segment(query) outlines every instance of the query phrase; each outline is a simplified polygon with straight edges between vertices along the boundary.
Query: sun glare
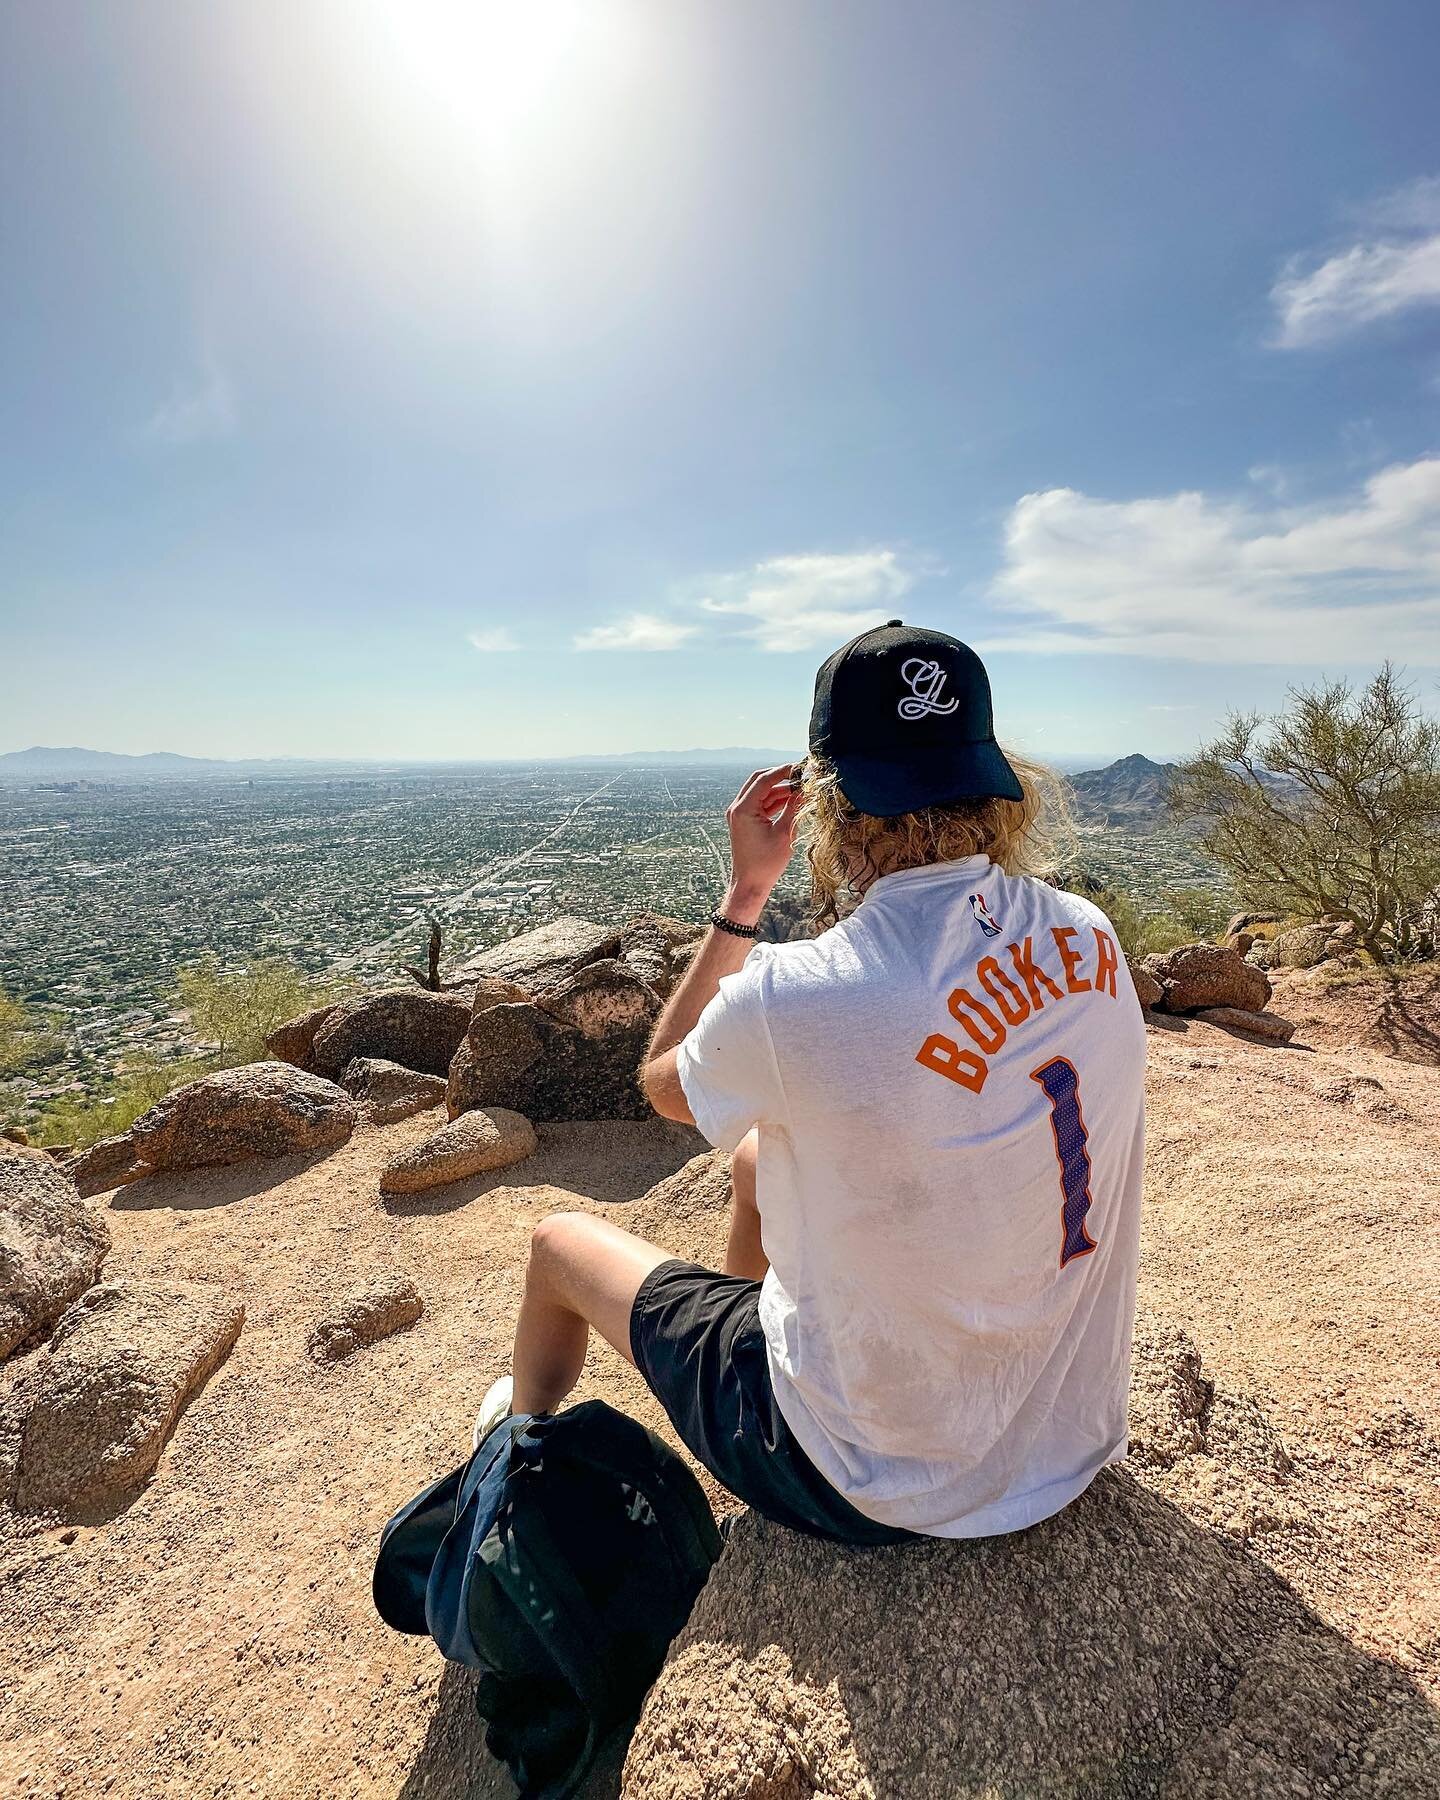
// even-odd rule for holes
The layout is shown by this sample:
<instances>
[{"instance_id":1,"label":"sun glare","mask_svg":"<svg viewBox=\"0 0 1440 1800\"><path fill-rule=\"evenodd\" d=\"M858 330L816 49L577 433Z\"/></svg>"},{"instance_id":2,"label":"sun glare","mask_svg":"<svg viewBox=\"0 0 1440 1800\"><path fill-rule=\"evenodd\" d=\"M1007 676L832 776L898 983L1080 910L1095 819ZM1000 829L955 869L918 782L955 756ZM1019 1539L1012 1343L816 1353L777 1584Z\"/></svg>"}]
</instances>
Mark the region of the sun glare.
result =
<instances>
[{"instance_id":1,"label":"sun glare","mask_svg":"<svg viewBox=\"0 0 1440 1800\"><path fill-rule=\"evenodd\" d=\"M583 121L587 93L610 68L627 9L611 0L371 0L373 48L386 65L385 76L404 103L444 130L458 130L486 152L503 157L540 136L553 143Z\"/></svg>"}]
</instances>

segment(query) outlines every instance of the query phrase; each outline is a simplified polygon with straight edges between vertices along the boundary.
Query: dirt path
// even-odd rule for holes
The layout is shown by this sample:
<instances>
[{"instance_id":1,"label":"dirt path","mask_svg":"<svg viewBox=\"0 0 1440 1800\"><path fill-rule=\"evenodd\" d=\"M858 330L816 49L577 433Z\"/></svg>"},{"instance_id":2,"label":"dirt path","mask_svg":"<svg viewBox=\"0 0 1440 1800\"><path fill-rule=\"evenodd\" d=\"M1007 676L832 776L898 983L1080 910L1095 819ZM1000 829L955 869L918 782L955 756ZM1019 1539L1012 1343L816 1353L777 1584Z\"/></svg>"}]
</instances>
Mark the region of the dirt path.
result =
<instances>
[{"instance_id":1,"label":"dirt path","mask_svg":"<svg viewBox=\"0 0 1440 1800\"><path fill-rule=\"evenodd\" d=\"M506 1357L527 1236L536 1218L560 1206L600 1207L685 1254L715 1256L724 1224L718 1213L671 1216L640 1196L702 1146L692 1133L666 1124L544 1127L538 1156L506 1174L382 1206L376 1180L385 1157L434 1128L432 1115L358 1135L330 1158L152 1179L106 1201L117 1245L108 1269L221 1282L249 1311L236 1351L184 1417L153 1481L114 1521L70 1533L42 1520L0 1516L0 1792L38 1796L461 1796L507 1791L482 1756L466 1693L428 1644L390 1635L370 1610L369 1574L377 1532L393 1506L464 1454L473 1407ZM1151 1029L1151 1138L1141 1299L1195 1336L1213 1376L1269 1405L1299 1470L1292 1512L1269 1519L1206 1505L1206 1524L1240 1537L1359 1645L1401 1663L1440 1698L1440 1509L1438 1505L1440 1106L1431 1070L1362 1050L1261 1049L1200 1025ZM302 1354L307 1327L329 1293L395 1267L414 1276L428 1307L416 1327L334 1366L316 1367ZM636 1377L605 1350L593 1355L584 1386L659 1424Z\"/></svg>"}]
</instances>

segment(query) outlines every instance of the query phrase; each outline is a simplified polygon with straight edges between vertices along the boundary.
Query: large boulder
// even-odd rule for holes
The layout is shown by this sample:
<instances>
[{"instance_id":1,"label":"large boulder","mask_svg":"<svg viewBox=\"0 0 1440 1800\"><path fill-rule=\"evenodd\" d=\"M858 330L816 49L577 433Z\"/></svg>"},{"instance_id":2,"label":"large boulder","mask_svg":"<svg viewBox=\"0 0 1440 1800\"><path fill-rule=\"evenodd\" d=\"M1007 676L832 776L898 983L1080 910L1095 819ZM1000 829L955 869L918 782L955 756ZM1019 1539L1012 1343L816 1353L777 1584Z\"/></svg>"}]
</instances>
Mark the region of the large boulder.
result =
<instances>
[{"instance_id":1,"label":"large boulder","mask_svg":"<svg viewBox=\"0 0 1440 1800\"><path fill-rule=\"evenodd\" d=\"M1249 1011L1235 1007L1224 1006L1200 1009L1194 1016L1199 1020L1232 1032L1239 1032L1273 1044L1289 1043L1296 1029L1294 1022L1270 1011Z\"/></svg>"},{"instance_id":2,"label":"large boulder","mask_svg":"<svg viewBox=\"0 0 1440 1800\"><path fill-rule=\"evenodd\" d=\"M669 995L703 935L704 927L690 924L662 915L648 913L632 918L621 930L618 959L663 998Z\"/></svg>"},{"instance_id":3,"label":"large boulder","mask_svg":"<svg viewBox=\"0 0 1440 1800\"><path fill-rule=\"evenodd\" d=\"M446 1094L446 1080L440 1076L420 1073L393 1062L376 1058L355 1058L347 1065L340 1084L363 1108L370 1121L375 1124L391 1123L443 1104Z\"/></svg>"},{"instance_id":4,"label":"large boulder","mask_svg":"<svg viewBox=\"0 0 1440 1800\"><path fill-rule=\"evenodd\" d=\"M229 1353L244 1321L244 1307L215 1288L193 1284L128 1280L93 1286L66 1311L36 1366L26 1372L24 1412L13 1479L15 1504L22 1509L78 1516L112 1507L148 1479L186 1404Z\"/></svg>"},{"instance_id":5,"label":"large boulder","mask_svg":"<svg viewBox=\"0 0 1440 1800\"><path fill-rule=\"evenodd\" d=\"M66 1306L94 1282L112 1242L105 1218L85 1205L72 1182L47 1158L18 1150L14 1155L0 1156L0 1358L47 1333Z\"/></svg>"},{"instance_id":6,"label":"large boulder","mask_svg":"<svg viewBox=\"0 0 1440 1800\"><path fill-rule=\"evenodd\" d=\"M648 1118L651 1110L640 1089L638 1071L661 1001L653 988L616 959L604 959L583 967L534 1002L493 1007L472 1018L467 1041L450 1070L448 1105L452 1118L473 1107L502 1106L538 1120Z\"/></svg>"},{"instance_id":7,"label":"large boulder","mask_svg":"<svg viewBox=\"0 0 1440 1800\"><path fill-rule=\"evenodd\" d=\"M315 1320L307 1337L307 1354L314 1360L321 1363L341 1360L357 1350L409 1327L423 1315L424 1303L413 1282L406 1276L390 1272L338 1298Z\"/></svg>"},{"instance_id":8,"label":"large boulder","mask_svg":"<svg viewBox=\"0 0 1440 1800\"><path fill-rule=\"evenodd\" d=\"M471 995L439 992L412 987L366 995L341 1004L316 1033L311 1054L315 1072L336 1082L354 1058L380 1058L422 1073L444 1076L470 1022Z\"/></svg>"},{"instance_id":9,"label":"large boulder","mask_svg":"<svg viewBox=\"0 0 1440 1800\"><path fill-rule=\"evenodd\" d=\"M532 994L565 978L583 965L603 955L614 955L619 946L619 932L614 928L573 916L562 916L468 958L455 972L455 978L467 982L499 977Z\"/></svg>"},{"instance_id":10,"label":"large boulder","mask_svg":"<svg viewBox=\"0 0 1440 1800\"><path fill-rule=\"evenodd\" d=\"M65 1159L63 1166L65 1172L74 1182L80 1194L86 1197L109 1191L135 1180L145 1173L145 1166L139 1161L132 1136L129 1132L100 1140L89 1148Z\"/></svg>"},{"instance_id":11,"label":"large boulder","mask_svg":"<svg viewBox=\"0 0 1440 1800\"><path fill-rule=\"evenodd\" d=\"M1261 1011L1270 997L1271 986L1266 976L1232 949L1208 943L1191 943L1166 952L1145 956L1142 967L1158 981L1163 991L1162 1007L1177 1014L1210 1007L1231 1006L1250 1011Z\"/></svg>"},{"instance_id":12,"label":"large boulder","mask_svg":"<svg viewBox=\"0 0 1440 1800\"><path fill-rule=\"evenodd\" d=\"M742 1514L646 1701L624 1767L626 1800L1024 1800L1101 1795L1266 1800L1277 1794L1417 1795L1432 1791L1440 1720L1413 1683L1323 1624L1266 1565L1209 1520L1207 1493L1226 1509L1237 1491L1280 1492L1290 1465L1262 1417L1213 1390L1183 1334L1159 1329L1137 1333L1131 1469L1106 1469L1077 1501L1034 1529L994 1538L852 1551Z\"/></svg>"},{"instance_id":13,"label":"large boulder","mask_svg":"<svg viewBox=\"0 0 1440 1800\"><path fill-rule=\"evenodd\" d=\"M380 1184L383 1195L425 1190L511 1165L534 1153L537 1137L529 1120L521 1114L498 1106L464 1112L433 1135L390 1160L382 1174Z\"/></svg>"},{"instance_id":14,"label":"large boulder","mask_svg":"<svg viewBox=\"0 0 1440 1800\"><path fill-rule=\"evenodd\" d=\"M1130 962L1128 965L1137 998L1142 1009L1149 1010L1159 1006L1164 996L1164 991L1159 981L1148 970L1138 963Z\"/></svg>"},{"instance_id":15,"label":"large boulder","mask_svg":"<svg viewBox=\"0 0 1440 1800\"><path fill-rule=\"evenodd\" d=\"M338 1010L338 1003L326 1003L280 1025L266 1038L266 1049L278 1060L314 1073L313 1048L316 1035Z\"/></svg>"},{"instance_id":16,"label":"large boulder","mask_svg":"<svg viewBox=\"0 0 1440 1800\"><path fill-rule=\"evenodd\" d=\"M1348 954L1353 950L1355 934L1353 926L1346 932L1341 931L1337 922L1324 921L1279 932L1270 942L1268 967L1307 969Z\"/></svg>"},{"instance_id":17,"label":"large boulder","mask_svg":"<svg viewBox=\"0 0 1440 1800\"><path fill-rule=\"evenodd\" d=\"M456 979L475 984L474 1012L482 1012L495 1005L538 997L569 981L581 970L600 961L618 960L662 997L669 993L705 928L655 913L636 915L617 928L570 916L561 917L471 957L456 972Z\"/></svg>"},{"instance_id":18,"label":"large boulder","mask_svg":"<svg viewBox=\"0 0 1440 1800\"><path fill-rule=\"evenodd\" d=\"M354 1100L334 1083L285 1064L265 1062L220 1071L183 1086L162 1098L130 1128L138 1159L148 1171L185 1169L334 1148L349 1138L359 1117Z\"/></svg>"}]
</instances>

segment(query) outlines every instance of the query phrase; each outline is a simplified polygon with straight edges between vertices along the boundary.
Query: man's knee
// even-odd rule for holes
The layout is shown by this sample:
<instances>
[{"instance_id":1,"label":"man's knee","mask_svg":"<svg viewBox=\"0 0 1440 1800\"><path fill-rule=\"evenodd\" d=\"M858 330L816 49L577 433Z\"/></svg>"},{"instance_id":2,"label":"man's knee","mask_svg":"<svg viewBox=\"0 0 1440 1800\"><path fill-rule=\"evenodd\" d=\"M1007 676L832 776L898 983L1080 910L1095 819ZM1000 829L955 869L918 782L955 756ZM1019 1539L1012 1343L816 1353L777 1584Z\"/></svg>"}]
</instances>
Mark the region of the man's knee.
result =
<instances>
[{"instance_id":1,"label":"man's knee","mask_svg":"<svg viewBox=\"0 0 1440 1800\"><path fill-rule=\"evenodd\" d=\"M590 1215L576 1212L561 1212L548 1215L535 1224L531 1235L527 1273L530 1279L546 1279L573 1259L591 1224Z\"/></svg>"}]
</instances>

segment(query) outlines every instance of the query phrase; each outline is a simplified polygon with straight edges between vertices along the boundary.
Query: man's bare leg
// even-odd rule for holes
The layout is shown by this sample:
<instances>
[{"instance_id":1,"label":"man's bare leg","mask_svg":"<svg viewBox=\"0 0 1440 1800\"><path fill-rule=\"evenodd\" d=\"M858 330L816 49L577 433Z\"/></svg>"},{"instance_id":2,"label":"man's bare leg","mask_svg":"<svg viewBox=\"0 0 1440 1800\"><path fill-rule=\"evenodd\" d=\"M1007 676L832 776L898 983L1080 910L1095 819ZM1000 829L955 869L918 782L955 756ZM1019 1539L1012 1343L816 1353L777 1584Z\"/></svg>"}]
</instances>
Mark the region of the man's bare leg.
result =
<instances>
[{"instance_id":1,"label":"man's bare leg","mask_svg":"<svg viewBox=\"0 0 1440 1800\"><path fill-rule=\"evenodd\" d=\"M640 1285L653 1268L673 1257L666 1251L602 1219L579 1213L558 1213L541 1220L532 1235L524 1296L517 1324L513 1358L513 1409L517 1414L554 1411L580 1377L591 1325L630 1362L630 1317Z\"/></svg>"},{"instance_id":2,"label":"man's bare leg","mask_svg":"<svg viewBox=\"0 0 1440 1800\"><path fill-rule=\"evenodd\" d=\"M729 1234L724 1265L725 1273L756 1280L763 1279L770 1267L761 1242L761 1223L756 1201L756 1171L758 1152L758 1132L750 1131L731 1158L732 1204Z\"/></svg>"}]
</instances>

